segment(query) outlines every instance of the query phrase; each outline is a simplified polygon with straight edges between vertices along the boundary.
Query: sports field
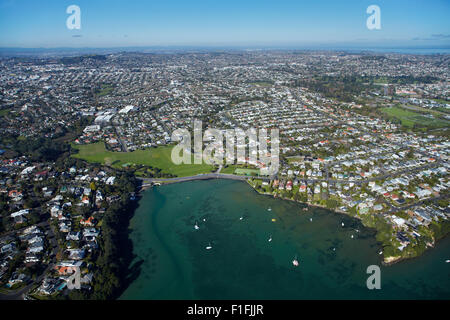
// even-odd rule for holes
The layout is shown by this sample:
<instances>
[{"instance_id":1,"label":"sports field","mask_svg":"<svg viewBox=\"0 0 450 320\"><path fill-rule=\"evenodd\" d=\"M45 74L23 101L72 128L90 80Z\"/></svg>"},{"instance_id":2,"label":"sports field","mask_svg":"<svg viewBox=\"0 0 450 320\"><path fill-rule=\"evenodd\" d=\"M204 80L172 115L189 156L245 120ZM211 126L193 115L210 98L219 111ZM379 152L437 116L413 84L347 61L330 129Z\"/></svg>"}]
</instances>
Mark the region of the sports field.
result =
<instances>
[{"instance_id":1,"label":"sports field","mask_svg":"<svg viewBox=\"0 0 450 320\"><path fill-rule=\"evenodd\" d=\"M422 127L437 128L448 127L450 122L436 118L430 118L423 114L398 107L388 107L386 108L381 108L382 112L386 113L390 117L395 118L401 121L401 124L406 127L411 128L416 124Z\"/></svg>"},{"instance_id":2,"label":"sports field","mask_svg":"<svg viewBox=\"0 0 450 320\"><path fill-rule=\"evenodd\" d=\"M106 96L110 94L114 89L111 85L105 84L100 87L102 88L95 93L100 97Z\"/></svg>"},{"instance_id":3,"label":"sports field","mask_svg":"<svg viewBox=\"0 0 450 320\"><path fill-rule=\"evenodd\" d=\"M131 152L114 152L106 150L105 146L103 142L96 143L83 145L72 145L73 148L80 151L76 154L71 155L75 158L82 159L92 163L99 163L118 168L133 164L151 166L154 168L159 168L164 173L172 174L180 177L196 175L202 173L208 173L213 170L213 166L205 164L196 165L194 164L187 164L175 165L171 159L171 154L172 146L164 146L142 150L138 150Z\"/></svg>"},{"instance_id":4,"label":"sports field","mask_svg":"<svg viewBox=\"0 0 450 320\"><path fill-rule=\"evenodd\" d=\"M260 172L260 170L258 169L247 168L241 165L229 165L226 167L222 168L222 171L221 169L220 173L225 174L247 175L249 176L253 174L258 175Z\"/></svg>"},{"instance_id":5,"label":"sports field","mask_svg":"<svg viewBox=\"0 0 450 320\"><path fill-rule=\"evenodd\" d=\"M247 175L249 176L253 174L256 175L258 175L260 171L258 170L260 169L251 169L237 168L234 173L238 175Z\"/></svg>"}]
</instances>

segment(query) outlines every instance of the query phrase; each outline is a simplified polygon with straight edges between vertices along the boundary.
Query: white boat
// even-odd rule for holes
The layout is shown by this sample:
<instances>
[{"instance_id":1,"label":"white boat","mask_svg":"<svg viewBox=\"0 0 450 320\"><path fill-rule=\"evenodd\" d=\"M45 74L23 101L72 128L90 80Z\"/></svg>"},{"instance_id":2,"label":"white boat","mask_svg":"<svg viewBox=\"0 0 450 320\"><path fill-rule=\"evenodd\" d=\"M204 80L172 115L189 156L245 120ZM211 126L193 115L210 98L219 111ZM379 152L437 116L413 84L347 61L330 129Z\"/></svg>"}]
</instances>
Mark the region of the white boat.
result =
<instances>
[{"instance_id":1,"label":"white boat","mask_svg":"<svg viewBox=\"0 0 450 320\"><path fill-rule=\"evenodd\" d=\"M333 248L333 251L337 250L335 249L337 248Z\"/></svg>"},{"instance_id":2,"label":"white boat","mask_svg":"<svg viewBox=\"0 0 450 320\"><path fill-rule=\"evenodd\" d=\"M342 227L344 227L344 223L343 222L341 223Z\"/></svg>"},{"instance_id":3,"label":"white boat","mask_svg":"<svg viewBox=\"0 0 450 320\"><path fill-rule=\"evenodd\" d=\"M197 230L199 229L199 227L197 223L194 225L194 229Z\"/></svg>"},{"instance_id":4,"label":"white boat","mask_svg":"<svg viewBox=\"0 0 450 320\"><path fill-rule=\"evenodd\" d=\"M212 247L210 243L209 243L207 247L206 245L206 250L208 250L212 249Z\"/></svg>"},{"instance_id":5,"label":"white boat","mask_svg":"<svg viewBox=\"0 0 450 320\"><path fill-rule=\"evenodd\" d=\"M204 217L203 222L206 222L206 218L205 219Z\"/></svg>"},{"instance_id":6,"label":"white boat","mask_svg":"<svg viewBox=\"0 0 450 320\"><path fill-rule=\"evenodd\" d=\"M298 265L299 267L299 261L297 260L297 256L295 256L294 260L292 262L293 266L297 267Z\"/></svg>"},{"instance_id":7,"label":"white boat","mask_svg":"<svg viewBox=\"0 0 450 320\"><path fill-rule=\"evenodd\" d=\"M272 209L270 207L266 210L271 211Z\"/></svg>"},{"instance_id":8,"label":"white boat","mask_svg":"<svg viewBox=\"0 0 450 320\"><path fill-rule=\"evenodd\" d=\"M242 215L239 219L239 220L243 220L243 216Z\"/></svg>"},{"instance_id":9,"label":"white boat","mask_svg":"<svg viewBox=\"0 0 450 320\"><path fill-rule=\"evenodd\" d=\"M268 242L271 242L272 240L272 236L270 236L270 239L269 237Z\"/></svg>"},{"instance_id":10,"label":"white boat","mask_svg":"<svg viewBox=\"0 0 450 320\"><path fill-rule=\"evenodd\" d=\"M381 255L383 252L384 251L379 251L379 255Z\"/></svg>"},{"instance_id":11,"label":"white boat","mask_svg":"<svg viewBox=\"0 0 450 320\"><path fill-rule=\"evenodd\" d=\"M449 263L450 263L450 259L449 259L444 262Z\"/></svg>"},{"instance_id":12,"label":"white boat","mask_svg":"<svg viewBox=\"0 0 450 320\"><path fill-rule=\"evenodd\" d=\"M353 240L354 237L352 233L351 237Z\"/></svg>"},{"instance_id":13,"label":"white boat","mask_svg":"<svg viewBox=\"0 0 450 320\"><path fill-rule=\"evenodd\" d=\"M310 219L311 223L313 219L311 217Z\"/></svg>"}]
</instances>

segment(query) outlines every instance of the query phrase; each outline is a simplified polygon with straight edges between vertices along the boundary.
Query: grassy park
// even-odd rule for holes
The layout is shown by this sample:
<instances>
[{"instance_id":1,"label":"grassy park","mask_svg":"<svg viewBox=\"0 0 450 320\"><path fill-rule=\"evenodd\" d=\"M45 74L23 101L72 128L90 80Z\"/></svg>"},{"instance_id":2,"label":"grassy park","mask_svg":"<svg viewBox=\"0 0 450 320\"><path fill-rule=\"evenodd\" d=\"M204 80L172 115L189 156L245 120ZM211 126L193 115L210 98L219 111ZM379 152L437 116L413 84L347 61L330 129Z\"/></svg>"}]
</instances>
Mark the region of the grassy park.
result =
<instances>
[{"instance_id":1,"label":"grassy park","mask_svg":"<svg viewBox=\"0 0 450 320\"><path fill-rule=\"evenodd\" d=\"M114 88L111 85L107 84L102 84L101 87L96 93L99 97L107 96L108 95L112 92Z\"/></svg>"},{"instance_id":2,"label":"grassy park","mask_svg":"<svg viewBox=\"0 0 450 320\"><path fill-rule=\"evenodd\" d=\"M258 169L248 168L242 165L227 165L229 166L223 168L220 172L220 173L225 174L247 175L248 176L255 175L259 175L260 170Z\"/></svg>"},{"instance_id":3,"label":"grassy park","mask_svg":"<svg viewBox=\"0 0 450 320\"><path fill-rule=\"evenodd\" d=\"M409 128L413 128L415 124L421 127L436 128L447 127L450 123L447 121L435 118L430 118L420 113L412 111L399 107L387 107L380 110L391 118L397 119L401 121L402 126Z\"/></svg>"},{"instance_id":4,"label":"grassy park","mask_svg":"<svg viewBox=\"0 0 450 320\"><path fill-rule=\"evenodd\" d=\"M74 149L78 150L78 153L72 155L72 157L84 160L93 163L99 163L117 168L121 168L131 165L143 165L161 169L163 173L172 174L179 177L190 176L213 171L214 167L210 165L204 164L197 165L195 164L185 164L177 165L172 162L171 158L172 146L164 146L142 150L138 150L131 152L114 152L106 150L104 142L102 142L84 145L71 145Z\"/></svg>"}]
</instances>

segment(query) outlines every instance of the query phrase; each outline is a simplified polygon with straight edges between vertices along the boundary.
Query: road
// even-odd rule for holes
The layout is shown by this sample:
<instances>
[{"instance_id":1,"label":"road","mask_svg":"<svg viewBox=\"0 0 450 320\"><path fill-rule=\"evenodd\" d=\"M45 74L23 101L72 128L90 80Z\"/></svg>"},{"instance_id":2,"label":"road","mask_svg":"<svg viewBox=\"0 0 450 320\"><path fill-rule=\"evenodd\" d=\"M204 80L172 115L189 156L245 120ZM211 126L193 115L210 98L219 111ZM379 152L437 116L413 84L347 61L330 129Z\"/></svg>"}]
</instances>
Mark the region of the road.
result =
<instances>
[{"instance_id":1,"label":"road","mask_svg":"<svg viewBox=\"0 0 450 320\"><path fill-rule=\"evenodd\" d=\"M437 197L431 198L426 198L418 201L414 203L403 206L397 207L395 206L386 199L383 198L384 202L391 208L389 211L383 213L387 214L391 214L399 211L403 211L422 204L428 201L432 201L434 202L438 201L442 199L446 199L450 196L448 194L444 194Z\"/></svg>"},{"instance_id":2,"label":"road","mask_svg":"<svg viewBox=\"0 0 450 320\"><path fill-rule=\"evenodd\" d=\"M128 152L128 149L125 142L123 141L122 136L122 132L120 128L115 126L114 125L114 129L116 133L118 140L121 145L123 153L124 152Z\"/></svg>"}]
</instances>

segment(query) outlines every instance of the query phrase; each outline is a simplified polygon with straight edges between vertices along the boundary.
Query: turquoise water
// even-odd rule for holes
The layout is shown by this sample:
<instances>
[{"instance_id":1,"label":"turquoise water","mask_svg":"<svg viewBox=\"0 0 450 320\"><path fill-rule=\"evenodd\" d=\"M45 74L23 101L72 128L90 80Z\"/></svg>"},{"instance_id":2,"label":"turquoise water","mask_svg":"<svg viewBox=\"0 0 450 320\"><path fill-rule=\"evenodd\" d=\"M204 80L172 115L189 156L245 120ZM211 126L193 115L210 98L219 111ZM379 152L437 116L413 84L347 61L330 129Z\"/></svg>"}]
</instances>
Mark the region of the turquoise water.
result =
<instances>
[{"instance_id":1,"label":"turquoise water","mask_svg":"<svg viewBox=\"0 0 450 320\"><path fill-rule=\"evenodd\" d=\"M188 182L157 187L146 191L130 224L133 252L136 256L132 266L139 271L136 277L122 295L120 299L450 299L450 264L444 261L450 258L450 241L449 236L421 257L386 267L381 265L380 248L375 239L373 230L365 228L356 220L324 209L310 208L304 212L305 205L258 195L247 183L225 180L209 180ZM381 269L381 290L368 290L366 286L366 268L372 264L380 265ZM292 261L297 256L300 266L294 268ZM193 229L197 222L199 230ZM206 251L208 245L213 247Z\"/></svg>"}]
</instances>

